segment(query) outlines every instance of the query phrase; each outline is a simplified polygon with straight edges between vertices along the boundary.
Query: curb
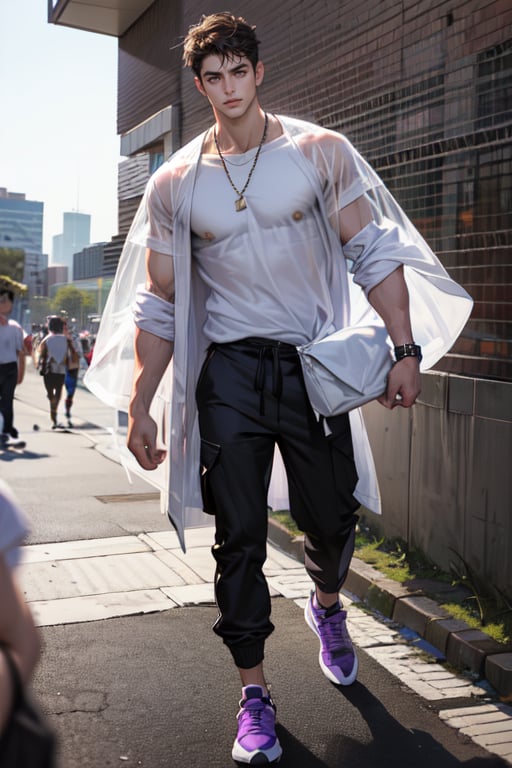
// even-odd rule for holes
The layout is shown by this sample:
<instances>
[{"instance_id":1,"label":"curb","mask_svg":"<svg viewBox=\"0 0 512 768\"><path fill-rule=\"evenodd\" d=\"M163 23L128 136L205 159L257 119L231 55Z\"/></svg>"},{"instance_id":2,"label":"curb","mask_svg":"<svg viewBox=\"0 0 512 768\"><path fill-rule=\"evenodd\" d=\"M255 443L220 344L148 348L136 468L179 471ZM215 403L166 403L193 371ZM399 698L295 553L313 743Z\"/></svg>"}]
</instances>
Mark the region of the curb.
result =
<instances>
[{"instance_id":1,"label":"curb","mask_svg":"<svg viewBox=\"0 0 512 768\"><path fill-rule=\"evenodd\" d=\"M512 701L512 647L502 645L481 631L470 627L466 622L456 619L421 590L411 590L385 576L371 566L354 556L343 589L352 594L371 608L386 617L412 630L439 651L444 660L461 672L469 672L487 680L493 687L502 701L508 702ZM268 537L270 542L303 564L303 536L294 536L281 524L269 517L269 528Z\"/></svg>"}]
</instances>

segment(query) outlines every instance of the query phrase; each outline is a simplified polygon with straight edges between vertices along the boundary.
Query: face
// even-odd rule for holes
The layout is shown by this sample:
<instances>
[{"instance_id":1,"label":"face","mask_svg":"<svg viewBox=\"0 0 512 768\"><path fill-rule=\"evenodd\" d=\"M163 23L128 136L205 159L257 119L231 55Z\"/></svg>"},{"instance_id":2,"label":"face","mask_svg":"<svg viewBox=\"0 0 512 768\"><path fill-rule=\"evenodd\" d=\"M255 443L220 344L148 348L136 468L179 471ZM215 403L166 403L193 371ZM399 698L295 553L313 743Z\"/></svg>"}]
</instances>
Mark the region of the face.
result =
<instances>
[{"instance_id":1,"label":"face","mask_svg":"<svg viewBox=\"0 0 512 768\"><path fill-rule=\"evenodd\" d=\"M0 315L7 315L11 313L12 307L12 303L10 297L5 292L0 295Z\"/></svg>"},{"instance_id":2,"label":"face","mask_svg":"<svg viewBox=\"0 0 512 768\"><path fill-rule=\"evenodd\" d=\"M262 62L258 62L255 71L249 60L245 57L237 57L222 61L222 57L215 55L210 55L203 60L201 71L201 78L196 77L195 82L198 89L210 102L216 117L224 116L232 119L242 117L257 100L256 89L261 83L263 79L264 69Z\"/></svg>"}]
</instances>

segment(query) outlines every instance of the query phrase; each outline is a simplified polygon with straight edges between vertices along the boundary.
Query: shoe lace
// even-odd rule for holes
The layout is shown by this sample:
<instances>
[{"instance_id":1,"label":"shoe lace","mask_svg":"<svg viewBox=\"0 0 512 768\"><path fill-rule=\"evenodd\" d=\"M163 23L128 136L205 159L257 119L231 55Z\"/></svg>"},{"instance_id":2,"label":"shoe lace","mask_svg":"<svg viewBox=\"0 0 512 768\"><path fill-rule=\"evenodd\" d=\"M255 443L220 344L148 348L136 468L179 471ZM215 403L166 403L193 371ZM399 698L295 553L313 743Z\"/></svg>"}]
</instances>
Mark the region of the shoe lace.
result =
<instances>
[{"instance_id":1,"label":"shoe lace","mask_svg":"<svg viewBox=\"0 0 512 768\"><path fill-rule=\"evenodd\" d=\"M329 616L320 616L318 620L319 630L331 654L353 652L352 643L346 625L346 613L340 610Z\"/></svg>"},{"instance_id":2,"label":"shoe lace","mask_svg":"<svg viewBox=\"0 0 512 768\"><path fill-rule=\"evenodd\" d=\"M243 702L239 716L243 721L245 732L260 733L271 713L268 708L271 705L266 703L263 699L250 699Z\"/></svg>"}]
</instances>

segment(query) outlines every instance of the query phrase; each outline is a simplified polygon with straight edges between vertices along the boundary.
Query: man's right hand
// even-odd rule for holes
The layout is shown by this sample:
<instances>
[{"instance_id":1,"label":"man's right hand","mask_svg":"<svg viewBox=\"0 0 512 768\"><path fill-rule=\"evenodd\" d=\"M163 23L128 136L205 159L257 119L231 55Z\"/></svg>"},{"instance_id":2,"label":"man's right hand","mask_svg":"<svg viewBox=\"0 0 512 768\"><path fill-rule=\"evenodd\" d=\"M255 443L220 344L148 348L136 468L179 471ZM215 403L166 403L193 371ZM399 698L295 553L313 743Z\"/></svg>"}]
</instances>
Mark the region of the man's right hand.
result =
<instances>
[{"instance_id":1,"label":"man's right hand","mask_svg":"<svg viewBox=\"0 0 512 768\"><path fill-rule=\"evenodd\" d=\"M142 468L149 470L154 470L165 460L167 452L156 447L157 433L157 428L155 422L147 413L143 415L129 416L127 444L129 449L133 454Z\"/></svg>"}]
</instances>

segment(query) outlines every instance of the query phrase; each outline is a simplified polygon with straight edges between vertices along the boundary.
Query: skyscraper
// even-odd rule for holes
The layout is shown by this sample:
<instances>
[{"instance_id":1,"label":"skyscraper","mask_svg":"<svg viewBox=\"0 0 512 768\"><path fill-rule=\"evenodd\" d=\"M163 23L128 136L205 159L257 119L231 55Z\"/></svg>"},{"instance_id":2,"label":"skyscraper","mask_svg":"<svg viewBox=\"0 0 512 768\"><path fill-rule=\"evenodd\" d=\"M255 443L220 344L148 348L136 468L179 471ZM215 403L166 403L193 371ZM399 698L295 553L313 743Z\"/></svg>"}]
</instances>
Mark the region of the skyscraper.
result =
<instances>
[{"instance_id":1,"label":"skyscraper","mask_svg":"<svg viewBox=\"0 0 512 768\"><path fill-rule=\"evenodd\" d=\"M17 193L11 192L0 186L0 248L22 250L25 254L23 275L22 280L27 286L31 295L41 294L44 289L47 258L42 252L43 228L43 215L44 203L26 199L25 193Z\"/></svg>"},{"instance_id":2,"label":"skyscraper","mask_svg":"<svg viewBox=\"0 0 512 768\"><path fill-rule=\"evenodd\" d=\"M76 212L65 212L63 215L63 233L53 237L52 260L53 265L61 264L68 267L69 280L73 280L73 255L81 250L86 246L90 244L90 225L91 219L90 215Z\"/></svg>"}]
</instances>

